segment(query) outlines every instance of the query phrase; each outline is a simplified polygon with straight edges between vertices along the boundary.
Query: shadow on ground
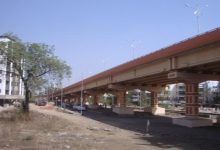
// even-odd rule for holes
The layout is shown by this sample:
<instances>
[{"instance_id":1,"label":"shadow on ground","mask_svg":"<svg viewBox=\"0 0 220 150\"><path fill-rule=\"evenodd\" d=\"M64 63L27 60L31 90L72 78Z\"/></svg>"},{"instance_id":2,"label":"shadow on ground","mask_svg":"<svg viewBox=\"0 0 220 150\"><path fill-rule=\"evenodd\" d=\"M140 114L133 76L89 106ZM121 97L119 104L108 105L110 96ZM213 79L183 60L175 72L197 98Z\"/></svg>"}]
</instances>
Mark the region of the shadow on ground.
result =
<instances>
[{"instance_id":1,"label":"shadow on ground","mask_svg":"<svg viewBox=\"0 0 220 150\"><path fill-rule=\"evenodd\" d=\"M109 111L104 110L94 111L90 110L83 113L84 116L93 119L113 126L132 131L136 131L134 138L144 140L140 143L134 143L140 145L150 145L155 146L159 148L166 149L172 149L193 150L220 150L220 126L216 125L212 127L208 127L190 128L173 125L171 118L157 116L153 116L149 114L140 115L134 116L119 116L114 114ZM146 135L147 121L148 119L150 122L149 130Z\"/></svg>"}]
</instances>

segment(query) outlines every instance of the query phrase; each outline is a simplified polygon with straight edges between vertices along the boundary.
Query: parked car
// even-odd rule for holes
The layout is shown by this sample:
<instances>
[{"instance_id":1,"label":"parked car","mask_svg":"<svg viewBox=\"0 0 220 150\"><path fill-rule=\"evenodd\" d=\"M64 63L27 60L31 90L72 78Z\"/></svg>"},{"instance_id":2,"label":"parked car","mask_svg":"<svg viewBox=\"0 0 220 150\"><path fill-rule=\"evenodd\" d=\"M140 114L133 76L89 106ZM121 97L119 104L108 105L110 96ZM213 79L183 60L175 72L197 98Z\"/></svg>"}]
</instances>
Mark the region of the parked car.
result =
<instances>
[{"instance_id":1,"label":"parked car","mask_svg":"<svg viewBox=\"0 0 220 150\"><path fill-rule=\"evenodd\" d=\"M42 100L36 100L35 103L36 105L41 106L45 106L47 104L46 100L40 99Z\"/></svg>"},{"instance_id":2,"label":"parked car","mask_svg":"<svg viewBox=\"0 0 220 150\"><path fill-rule=\"evenodd\" d=\"M82 106L80 105L74 105L73 107L73 111L74 110L82 111L80 110L85 111L86 109L86 108L83 104Z\"/></svg>"}]
</instances>

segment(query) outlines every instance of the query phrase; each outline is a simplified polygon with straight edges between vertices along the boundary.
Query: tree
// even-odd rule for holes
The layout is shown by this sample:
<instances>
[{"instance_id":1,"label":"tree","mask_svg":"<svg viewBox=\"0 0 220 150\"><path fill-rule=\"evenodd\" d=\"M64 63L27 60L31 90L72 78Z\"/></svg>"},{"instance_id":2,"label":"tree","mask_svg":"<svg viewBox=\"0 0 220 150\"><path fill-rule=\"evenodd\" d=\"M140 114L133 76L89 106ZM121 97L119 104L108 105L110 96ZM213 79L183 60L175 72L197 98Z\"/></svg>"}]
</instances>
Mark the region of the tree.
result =
<instances>
[{"instance_id":1,"label":"tree","mask_svg":"<svg viewBox=\"0 0 220 150\"><path fill-rule=\"evenodd\" d=\"M18 76L22 81L24 86L25 94L25 99L23 103L23 112L29 112L29 102L32 92L41 87L48 82L49 77L54 82L61 82L64 77L71 77L71 68L67 65L65 61L60 60L59 58L54 55L54 47L41 43L23 43L20 39L13 35L10 34L6 36L11 40L8 42L0 42L0 54L1 52L3 62L11 64L13 69L9 72L14 76Z\"/></svg>"}]
</instances>

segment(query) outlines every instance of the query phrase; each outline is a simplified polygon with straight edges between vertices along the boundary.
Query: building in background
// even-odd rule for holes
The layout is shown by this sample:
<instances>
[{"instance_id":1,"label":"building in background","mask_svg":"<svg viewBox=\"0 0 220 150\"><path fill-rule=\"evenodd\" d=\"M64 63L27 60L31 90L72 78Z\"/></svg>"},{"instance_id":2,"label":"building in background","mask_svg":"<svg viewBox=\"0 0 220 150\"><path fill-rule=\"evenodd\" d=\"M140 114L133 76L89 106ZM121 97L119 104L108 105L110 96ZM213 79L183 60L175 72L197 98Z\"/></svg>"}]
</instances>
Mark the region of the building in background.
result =
<instances>
[{"instance_id":1,"label":"building in background","mask_svg":"<svg viewBox=\"0 0 220 150\"><path fill-rule=\"evenodd\" d=\"M220 82L218 82L216 86L214 86L213 92L215 97L220 97Z\"/></svg>"},{"instance_id":2,"label":"building in background","mask_svg":"<svg viewBox=\"0 0 220 150\"><path fill-rule=\"evenodd\" d=\"M3 55L0 54L0 105L4 105L4 103L9 103L17 100L21 100L24 99L24 90L22 81L19 76L15 76L12 74L16 71L15 70L12 63L7 62L7 60L3 59ZM6 36L0 36L0 42L8 42L12 40Z\"/></svg>"},{"instance_id":3,"label":"building in background","mask_svg":"<svg viewBox=\"0 0 220 150\"><path fill-rule=\"evenodd\" d=\"M199 102L202 104L209 103L213 101L213 97L218 94L219 94L220 90L219 90L220 88L217 88L218 86L220 87L220 85L216 85L218 84L214 81L207 81L199 84ZM176 83L178 84L174 84L170 85L170 100L174 103L185 103L185 84L183 83ZM217 86L214 86L215 85Z\"/></svg>"},{"instance_id":4,"label":"building in background","mask_svg":"<svg viewBox=\"0 0 220 150\"><path fill-rule=\"evenodd\" d=\"M176 84L170 85L170 100L175 103L180 103L178 102L184 101L185 97L185 87L184 83L180 83Z\"/></svg>"}]
</instances>

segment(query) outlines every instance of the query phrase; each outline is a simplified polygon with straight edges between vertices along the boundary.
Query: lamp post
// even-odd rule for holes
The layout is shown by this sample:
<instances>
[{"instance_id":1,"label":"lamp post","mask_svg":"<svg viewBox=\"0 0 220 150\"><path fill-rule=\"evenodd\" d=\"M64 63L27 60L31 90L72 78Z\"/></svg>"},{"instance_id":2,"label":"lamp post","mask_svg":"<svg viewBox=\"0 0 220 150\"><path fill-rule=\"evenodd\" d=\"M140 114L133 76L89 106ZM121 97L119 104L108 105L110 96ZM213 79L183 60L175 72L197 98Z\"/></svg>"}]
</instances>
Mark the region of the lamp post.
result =
<instances>
[{"instance_id":1,"label":"lamp post","mask_svg":"<svg viewBox=\"0 0 220 150\"><path fill-rule=\"evenodd\" d=\"M84 89L83 84L84 84L83 81L84 83L83 79L84 81L83 76L82 74L81 88L81 92L80 101L81 110L80 108L80 113L82 116L82 109L83 105L82 107L83 103L83 89L84 91L83 87Z\"/></svg>"},{"instance_id":2,"label":"lamp post","mask_svg":"<svg viewBox=\"0 0 220 150\"><path fill-rule=\"evenodd\" d=\"M196 16L197 27L197 31L199 35L201 28L199 21L200 17L202 14L202 10L204 7L202 8L200 4L198 4L194 7L190 6L192 5L186 4L185 5L185 6L194 10L193 14ZM207 7L209 6L207 5L204 6Z\"/></svg>"},{"instance_id":3,"label":"lamp post","mask_svg":"<svg viewBox=\"0 0 220 150\"><path fill-rule=\"evenodd\" d=\"M132 49L132 59L136 58L134 56L135 47L134 42L136 41L132 41L132 42L130 46Z\"/></svg>"},{"instance_id":4,"label":"lamp post","mask_svg":"<svg viewBox=\"0 0 220 150\"><path fill-rule=\"evenodd\" d=\"M141 41L139 40L132 40L130 43L128 40L129 44L129 45L132 51L132 59L131 57L132 60L135 59L135 49L136 51L139 47L140 48Z\"/></svg>"}]
</instances>

